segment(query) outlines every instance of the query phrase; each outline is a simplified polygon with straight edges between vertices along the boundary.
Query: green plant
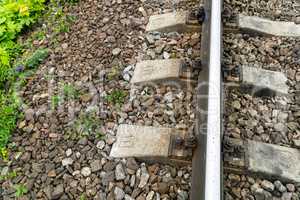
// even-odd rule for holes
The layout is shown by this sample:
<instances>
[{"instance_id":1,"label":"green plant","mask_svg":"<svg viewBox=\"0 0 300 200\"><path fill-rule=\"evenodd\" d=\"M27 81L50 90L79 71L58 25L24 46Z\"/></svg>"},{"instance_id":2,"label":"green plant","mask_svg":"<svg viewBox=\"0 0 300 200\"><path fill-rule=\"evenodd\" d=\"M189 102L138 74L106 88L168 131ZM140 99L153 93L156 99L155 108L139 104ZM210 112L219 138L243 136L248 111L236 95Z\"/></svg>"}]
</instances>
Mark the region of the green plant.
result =
<instances>
[{"instance_id":1,"label":"green plant","mask_svg":"<svg viewBox=\"0 0 300 200\"><path fill-rule=\"evenodd\" d=\"M124 103L125 99L125 98L127 95L127 93L126 92L122 90L116 90L118 89L114 90L110 93L110 94L106 96L106 100L110 103L113 103L111 104L119 106Z\"/></svg>"},{"instance_id":2,"label":"green plant","mask_svg":"<svg viewBox=\"0 0 300 200\"><path fill-rule=\"evenodd\" d=\"M74 121L72 123L68 129L67 130L67 137L75 140L87 136L91 136L92 134L96 138L98 139L103 138L104 135L100 130L102 123L102 122L96 114L96 112L92 111L91 112L85 113L83 112L79 114L78 118Z\"/></svg>"},{"instance_id":3,"label":"green plant","mask_svg":"<svg viewBox=\"0 0 300 200\"><path fill-rule=\"evenodd\" d=\"M55 95L51 97L51 107L53 110L57 108L61 101L61 97L57 95Z\"/></svg>"},{"instance_id":4,"label":"green plant","mask_svg":"<svg viewBox=\"0 0 300 200\"><path fill-rule=\"evenodd\" d=\"M57 34L61 33L65 33L69 32L70 28L68 23L67 23L63 20L61 20L57 26L56 28L55 26L54 32Z\"/></svg>"},{"instance_id":5,"label":"green plant","mask_svg":"<svg viewBox=\"0 0 300 200\"><path fill-rule=\"evenodd\" d=\"M0 181L11 179L17 177L17 172L15 171L11 171L13 172L10 172L6 175L0 175Z\"/></svg>"},{"instance_id":6,"label":"green plant","mask_svg":"<svg viewBox=\"0 0 300 200\"><path fill-rule=\"evenodd\" d=\"M4 148L9 139L11 133L14 128L15 128L16 124L16 120L18 116L18 112L17 111L18 107L18 103L17 98L15 94L11 94L5 95L0 89L0 148Z\"/></svg>"},{"instance_id":7,"label":"green plant","mask_svg":"<svg viewBox=\"0 0 300 200\"><path fill-rule=\"evenodd\" d=\"M28 190L25 185L21 184L17 185L14 187L16 191L15 192L15 197L19 198L20 197L21 197L27 193L28 191Z\"/></svg>"},{"instance_id":8,"label":"green plant","mask_svg":"<svg viewBox=\"0 0 300 200\"><path fill-rule=\"evenodd\" d=\"M7 148L3 147L0 147L0 158L5 161L8 161L8 152Z\"/></svg>"},{"instance_id":9,"label":"green plant","mask_svg":"<svg viewBox=\"0 0 300 200\"><path fill-rule=\"evenodd\" d=\"M32 37L33 39L38 40L42 40L46 38L46 34L45 31L41 30L39 31L38 31L35 33L34 34Z\"/></svg>"},{"instance_id":10,"label":"green plant","mask_svg":"<svg viewBox=\"0 0 300 200\"><path fill-rule=\"evenodd\" d=\"M10 72L11 62L16 56L20 53L21 49L20 45L16 44L14 40L15 40L17 36L23 29L36 21L44 9L45 5L44 4L45 0L4 0L0 2L0 86L7 80Z\"/></svg>"},{"instance_id":11,"label":"green plant","mask_svg":"<svg viewBox=\"0 0 300 200\"><path fill-rule=\"evenodd\" d=\"M77 17L74 15L68 15L66 16L66 20L68 23L72 23L76 21Z\"/></svg>"},{"instance_id":12,"label":"green plant","mask_svg":"<svg viewBox=\"0 0 300 200\"><path fill-rule=\"evenodd\" d=\"M72 99L76 99L78 98L80 94L78 90L73 86L69 84L63 84L63 92L66 97Z\"/></svg>"},{"instance_id":13,"label":"green plant","mask_svg":"<svg viewBox=\"0 0 300 200\"><path fill-rule=\"evenodd\" d=\"M86 200L86 198L84 194L81 194L80 199L81 200Z\"/></svg>"},{"instance_id":14,"label":"green plant","mask_svg":"<svg viewBox=\"0 0 300 200\"><path fill-rule=\"evenodd\" d=\"M120 69L119 71L118 67L115 66L114 68L113 66L107 76L107 79L110 81L116 79L120 74Z\"/></svg>"},{"instance_id":15,"label":"green plant","mask_svg":"<svg viewBox=\"0 0 300 200\"><path fill-rule=\"evenodd\" d=\"M28 68L33 69L31 68L36 68L42 61L48 57L49 53L50 52L46 49L39 49L35 51L25 62L25 66Z\"/></svg>"}]
</instances>

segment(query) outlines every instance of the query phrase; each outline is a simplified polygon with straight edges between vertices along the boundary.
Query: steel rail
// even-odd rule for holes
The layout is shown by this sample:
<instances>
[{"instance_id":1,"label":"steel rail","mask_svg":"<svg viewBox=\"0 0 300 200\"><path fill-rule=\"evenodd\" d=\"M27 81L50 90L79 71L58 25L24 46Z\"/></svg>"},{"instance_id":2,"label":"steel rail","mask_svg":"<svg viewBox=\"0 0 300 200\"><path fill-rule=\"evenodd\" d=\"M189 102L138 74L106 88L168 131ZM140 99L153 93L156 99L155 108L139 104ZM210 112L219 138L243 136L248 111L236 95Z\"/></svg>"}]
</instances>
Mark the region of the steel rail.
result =
<instances>
[{"instance_id":1,"label":"steel rail","mask_svg":"<svg viewBox=\"0 0 300 200\"><path fill-rule=\"evenodd\" d=\"M221 149L222 127L222 120L221 111L222 107L221 66L221 53L222 39L221 16L222 0L206 0L204 5L205 7L205 19L202 26L201 51L202 63L203 69L199 75L197 91L196 129L195 131L198 142L198 146L194 153L192 163L193 167L192 176L192 181L191 200L221 200L223 195L222 188L222 168Z\"/></svg>"}]
</instances>

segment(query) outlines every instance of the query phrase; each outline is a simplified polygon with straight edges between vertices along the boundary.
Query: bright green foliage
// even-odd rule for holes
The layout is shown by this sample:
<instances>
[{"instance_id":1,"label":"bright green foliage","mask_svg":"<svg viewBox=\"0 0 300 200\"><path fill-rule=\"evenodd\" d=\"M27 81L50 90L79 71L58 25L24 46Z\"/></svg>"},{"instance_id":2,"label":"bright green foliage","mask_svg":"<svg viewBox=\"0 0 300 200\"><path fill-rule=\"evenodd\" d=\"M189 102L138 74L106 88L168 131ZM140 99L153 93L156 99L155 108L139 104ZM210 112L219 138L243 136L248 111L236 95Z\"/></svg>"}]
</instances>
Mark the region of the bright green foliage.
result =
<instances>
[{"instance_id":1,"label":"bright green foliage","mask_svg":"<svg viewBox=\"0 0 300 200\"><path fill-rule=\"evenodd\" d=\"M14 40L16 37L18 33L20 33L25 26L28 26L34 22L39 17L42 10L44 10L44 4L45 0L3 0L0 4L0 42Z\"/></svg>"},{"instance_id":2,"label":"bright green foliage","mask_svg":"<svg viewBox=\"0 0 300 200\"><path fill-rule=\"evenodd\" d=\"M35 22L40 15L43 10L45 6L44 4L45 0L4 0L0 2L0 86L2 87L4 82L9 79L11 65L10 65L13 58L21 52L21 47L14 42L18 34L26 27Z\"/></svg>"},{"instance_id":3,"label":"bright green foliage","mask_svg":"<svg viewBox=\"0 0 300 200\"><path fill-rule=\"evenodd\" d=\"M32 69L37 67L43 60L47 58L49 53L47 49L39 49L35 51L27 60L25 64L26 67Z\"/></svg>"},{"instance_id":4,"label":"bright green foliage","mask_svg":"<svg viewBox=\"0 0 300 200\"><path fill-rule=\"evenodd\" d=\"M125 97L127 96L126 92L125 92L122 90L113 90L110 94L106 96L106 99L108 102L113 104L119 106L124 103Z\"/></svg>"},{"instance_id":5,"label":"bright green foliage","mask_svg":"<svg viewBox=\"0 0 300 200\"><path fill-rule=\"evenodd\" d=\"M8 152L7 148L3 147L0 147L0 159L5 160L3 161L8 161Z\"/></svg>"},{"instance_id":6,"label":"bright green foliage","mask_svg":"<svg viewBox=\"0 0 300 200\"><path fill-rule=\"evenodd\" d=\"M0 148L4 148L9 139L10 134L13 129L15 128L16 124L16 120L18 116L17 112L16 111L18 108L18 102L16 96L12 95L9 95L5 96L0 90Z\"/></svg>"},{"instance_id":7,"label":"bright green foliage","mask_svg":"<svg viewBox=\"0 0 300 200\"><path fill-rule=\"evenodd\" d=\"M4 82L5 79L6 81L10 68L10 62L9 64L10 58L8 53L3 47L2 49L0 45L0 84Z\"/></svg>"},{"instance_id":8,"label":"bright green foliage","mask_svg":"<svg viewBox=\"0 0 300 200\"><path fill-rule=\"evenodd\" d=\"M27 193L28 191L28 189L22 184L18 185L16 185L15 188L16 192L15 193L15 197L19 198L20 197L21 197Z\"/></svg>"}]
</instances>

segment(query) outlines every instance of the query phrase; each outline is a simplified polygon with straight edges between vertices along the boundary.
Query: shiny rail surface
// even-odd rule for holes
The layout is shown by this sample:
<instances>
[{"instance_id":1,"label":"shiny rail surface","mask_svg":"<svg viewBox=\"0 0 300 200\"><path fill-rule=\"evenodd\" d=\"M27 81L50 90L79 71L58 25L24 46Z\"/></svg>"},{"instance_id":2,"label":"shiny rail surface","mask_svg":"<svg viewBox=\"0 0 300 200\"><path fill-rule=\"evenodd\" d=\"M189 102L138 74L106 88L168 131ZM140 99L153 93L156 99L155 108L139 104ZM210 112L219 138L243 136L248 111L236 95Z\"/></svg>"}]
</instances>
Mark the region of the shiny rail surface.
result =
<instances>
[{"instance_id":1,"label":"shiny rail surface","mask_svg":"<svg viewBox=\"0 0 300 200\"><path fill-rule=\"evenodd\" d=\"M221 149L222 127L222 111L221 62L222 31L221 22L221 18L222 0L206 0L204 5L205 7L205 19L202 26L201 51L203 69L199 77L197 92L197 106L196 115L197 117L195 129L198 142L198 146L194 153L192 162L193 166L191 200L221 200L223 195L222 186L222 168Z\"/></svg>"}]
</instances>

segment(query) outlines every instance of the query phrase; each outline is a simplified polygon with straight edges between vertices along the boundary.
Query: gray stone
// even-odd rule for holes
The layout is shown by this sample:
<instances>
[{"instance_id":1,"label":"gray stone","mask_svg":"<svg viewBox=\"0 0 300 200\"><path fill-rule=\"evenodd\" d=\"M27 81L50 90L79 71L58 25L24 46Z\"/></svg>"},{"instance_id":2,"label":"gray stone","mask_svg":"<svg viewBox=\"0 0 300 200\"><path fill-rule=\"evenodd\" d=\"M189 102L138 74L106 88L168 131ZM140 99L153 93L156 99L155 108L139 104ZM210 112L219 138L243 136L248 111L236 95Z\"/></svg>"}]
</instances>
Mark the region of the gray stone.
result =
<instances>
[{"instance_id":1,"label":"gray stone","mask_svg":"<svg viewBox=\"0 0 300 200\"><path fill-rule=\"evenodd\" d=\"M6 176L7 175L9 171L9 167L7 166L6 166L2 168L1 172L1 176Z\"/></svg>"},{"instance_id":2,"label":"gray stone","mask_svg":"<svg viewBox=\"0 0 300 200\"><path fill-rule=\"evenodd\" d=\"M274 190L274 186L272 182L265 180L261 182L261 184L262 188L270 192L272 192Z\"/></svg>"},{"instance_id":3,"label":"gray stone","mask_svg":"<svg viewBox=\"0 0 300 200\"><path fill-rule=\"evenodd\" d=\"M297 149L290 148L282 146L263 143L252 141L248 141L248 151L247 153L249 157L248 160L249 165L248 167L249 171L267 175L272 176L280 177L283 179L288 180L294 182L300 182L300 170L299 166L300 160L300 151Z\"/></svg>"},{"instance_id":4,"label":"gray stone","mask_svg":"<svg viewBox=\"0 0 300 200\"><path fill-rule=\"evenodd\" d=\"M232 107L238 110L241 108L241 105L239 101L233 101L232 103Z\"/></svg>"},{"instance_id":5,"label":"gray stone","mask_svg":"<svg viewBox=\"0 0 300 200\"><path fill-rule=\"evenodd\" d=\"M146 185L148 181L150 176L145 166L142 166L141 171L140 183L139 183L138 187L140 188L144 188Z\"/></svg>"},{"instance_id":6,"label":"gray stone","mask_svg":"<svg viewBox=\"0 0 300 200\"><path fill-rule=\"evenodd\" d=\"M132 197L127 194L125 196L125 200L134 200Z\"/></svg>"},{"instance_id":7,"label":"gray stone","mask_svg":"<svg viewBox=\"0 0 300 200\"><path fill-rule=\"evenodd\" d=\"M183 63L184 62L180 59L168 59L166 60L148 60L142 61L136 64L136 67L133 76L131 80L131 83L135 84L142 83L146 83L156 81L180 80L181 70Z\"/></svg>"},{"instance_id":8,"label":"gray stone","mask_svg":"<svg viewBox=\"0 0 300 200\"><path fill-rule=\"evenodd\" d=\"M146 199L147 200L152 200L155 194L155 192L153 191L151 191L147 194Z\"/></svg>"},{"instance_id":9,"label":"gray stone","mask_svg":"<svg viewBox=\"0 0 300 200\"><path fill-rule=\"evenodd\" d=\"M273 93L276 93L277 95L282 94L284 95L287 94L289 89L286 83L287 79L285 75L281 72L278 72L267 70L262 69L254 67L242 66L241 75L241 80L243 85L246 86L252 86L254 95L256 95L260 93L264 93L260 95L269 95Z\"/></svg>"},{"instance_id":10,"label":"gray stone","mask_svg":"<svg viewBox=\"0 0 300 200\"><path fill-rule=\"evenodd\" d=\"M103 150L105 146L105 142L102 140L100 140L96 145L97 148L102 150L102 148Z\"/></svg>"},{"instance_id":11,"label":"gray stone","mask_svg":"<svg viewBox=\"0 0 300 200\"><path fill-rule=\"evenodd\" d=\"M116 166L115 173L115 177L117 181L123 180L127 177L126 176L122 163L120 163Z\"/></svg>"},{"instance_id":12,"label":"gray stone","mask_svg":"<svg viewBox=\"0 0 300 200\"><path fill-rule=\"evenodd\" d=\"M72 165L74 161L73 160L72 158L66 158L62 160L62 165L65 166Z\"/></svg>"},{"instance_id":13,"label":"gray stone","mask_svg":"<svg viewBox=\"0 0 300 200\"><path fill-rule=\"evenodd\" d=\"M279 132L286 132L287 130L287 126L285 124L281 123L278 123L274 125L274 129Z\"/></svg>"},{"instance_id":14,"label":"gray stone","mask_svg":"<svg viewBox=\"0 0 300 200\"><path fill-rule=\"evenodd\" d=\"M101 170L102 168L101 160L95 160L91 162L91 168L92 172L96 172Z\"/></svg>"},{"instance_id":15,"label":"gray stone","mask_svg":"<svg viewBox=\"0 0 300 200\"><path fill-rule=\"evenodd\" d=\"M283 193L281 199L284 200L292 200L292 195L293 197L292 193L288 192L284 192L286 193Z\"/></svg>"},{"instance_id":16,"label":"gray stone","mask_svg":"<svg viewBox=\"0 0 300 200\"><path fill-rule=\"evenodd\" d=\"M51 199L55 200L53 199L59 199L64 193L64 189L63 184L60 184L56 186L53 191L51 195Z\"/></svg>"},{"instance_id":17,"label":"gray stone","mask_svg":"<svg viewBox=\"0 0 300 200\"><path fill-rule=\"evenodd\" d=\"M67 149L66 152L66 156L68 157L72 155L72 149Z\"/></svg>"},{"instance_id":18,"label":"gray stone","mask_svg":"<svg viewBox=\"0 0 300 200\"><path fill-rule=\"evenodd\" d=\"M87 177L91 175L91 169L88 167L83 167L81 170L81 174L85 177Z\"/></svg>"},{"instance_id":19,"label":"gray stone","mask_svg":"<svg viewBox=\"0 0 300 200\"><path fill-rule=\"evenodd\" d=\"M146 34L145 39L146 37L147 42L150 44L154 44L155 41L153 36L150 34Z\"/></svg>"},{"instance_id":20,"label":"gray stone","mask_svg":"<svg viewBox=\"0 0 300 200\"><path fill-rule=\"evenodd\" d=\"M195 31L196 32L201 30L199 26L189 26L188 23L188 12L186 11L176 11L178 12L167 13L158 15L154 15L150 16L149 21L149 22L146 27L146 31L149 32L153 32L155 31L167 33L168 32L180 32L178 33L190 32Z\"/></svg>"},{"instance_id":21,"label":"gray stone","mask_svg":"<svg viewBox=\"0 0 300 200\"><path fill-rule=\"evenodd\" d=\"M255 185L251 186L251 190L254 194L256 200L265 200L264 190L263 189L258 187L257 184L253 184Z\"/></svg>"},{"instance_id":22,"label":"gray stone","mask_svg":"<svg viewBox=\"0 0 300 200\"><path fill-rule=\"evenodd\" d=\"M177 199L180 200L188 200L188 193L185 191L181 190L179 191L178 192Z\"/></svg>"},{"instance_id":23,"label":"gray stone","mask_svg":"<svg viewBox=\"0 0 300 200\"><path fill-rule=\"evenodd\" d=\"M121 188L117 187L115 187L114 191L114 195L116 200L121 200L125 197L125 193Z\"/></svg>"},{"instance_id":24,"label":"gray stone","mask_svg":"<svg viewBox=\"0 0 300 200\"><path fill-rule=\"evenodd\" d=\"M282 193L286 191L286 187L278 180L274 182L274 183L276 190L277 190Z\"/></svg>"},{"instance_id":25,"label":"gray stone","mask_svg":"<svg viewBox=\"0 0 300 200\"><path fill-rule=\"evenodd\" d=\"M25 115L25 119L28 121L34 121L34 115L35 113L33 109L27 109L24 114Z\"/></svg>"},{"instance_id":26,"label":"gray stone","mask_svg":"<svg viewBox=\"0 0 300 200\"><path fill-rule=\"evenodd\" d=\"M112 50L112 54L115 56L119 55L121 53L121 49L120 48L116 48Z\"/></svg>"},{"instance_id":27,"label":"gray stone","mask_svg":"<svg viewBox=\"0 0 300 200\"><path fill-rule=\"evenodd\" d=\"M294 139L293 141L294 145L298 148L300 148L300 140L298 139Z\"/></svg>"},{"instance_id":28,"label":"gray stone","mask_svg":"<svg viewBox=\"0 0 300 200\"><path fill-rule=\"evenodd\" d=\"M289 192L295 192L295 186L292 184L286 184L286 188L287 188Z\"/></svg>"},{"instance_id":29,"label":"gray stone","mask_svg":"<svg viewBox=\"0 0 300 200\"><path fill-rule=\"evenodd\" d=\"M238 27L243 30L260 33L263 34L274 36L299 37L300 37L300 25L296 24L293 22L273 21L264 18L253 16L245 16L240 14L239 16L238 14Z\"/></svg>"}]
</instances>

